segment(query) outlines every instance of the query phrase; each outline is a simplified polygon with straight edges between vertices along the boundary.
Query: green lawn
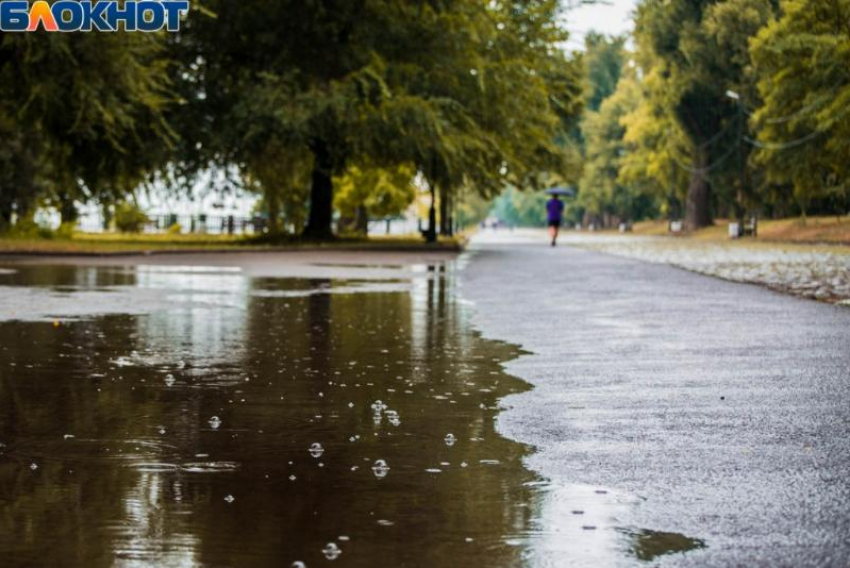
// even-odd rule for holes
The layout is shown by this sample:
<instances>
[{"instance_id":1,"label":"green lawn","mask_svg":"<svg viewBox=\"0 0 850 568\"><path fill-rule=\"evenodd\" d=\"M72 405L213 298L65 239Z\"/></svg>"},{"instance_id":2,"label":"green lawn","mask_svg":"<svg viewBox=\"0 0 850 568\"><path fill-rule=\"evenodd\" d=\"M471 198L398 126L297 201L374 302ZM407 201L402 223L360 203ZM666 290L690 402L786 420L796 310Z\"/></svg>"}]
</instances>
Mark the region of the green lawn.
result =
<instances>
[{"instance_id":1,"label":"green lawn","mask_svg":"<svg viewBox=\"0 0 850 568\"><path fill-rule=\"evenodd\" d=\"M809 217L804 223L800 218L772 219L759 220L757 239L747 238L741 240L753 242L775 242L809 244L850 245L850 217ZM728 219L716 219L714 225L683 236L709 241L720 240L728 240ZM646 235L667 235L667 221L646 221L635 224L634 233Z\"/></svg>"},{"instance_id":2,"label":"green lawn","mask_svg":"<svg viewBox=\"0 0 850 568\"><path fill-rule=\"evenodd\" d=\"M441 238L437 244L428 245L418 236L378 236L366 238L339 238L331 242L317 242L288 239L273 241L242 236L190 234L180 235L162 234L76 233L70 238L39 238L8 236L0 236L0 254L107 254L191 251L261 251L309 248L385 250L408 250L412 249L431 250L460 250L463 245L463 238Z\"/></svg>"}]
</instances>

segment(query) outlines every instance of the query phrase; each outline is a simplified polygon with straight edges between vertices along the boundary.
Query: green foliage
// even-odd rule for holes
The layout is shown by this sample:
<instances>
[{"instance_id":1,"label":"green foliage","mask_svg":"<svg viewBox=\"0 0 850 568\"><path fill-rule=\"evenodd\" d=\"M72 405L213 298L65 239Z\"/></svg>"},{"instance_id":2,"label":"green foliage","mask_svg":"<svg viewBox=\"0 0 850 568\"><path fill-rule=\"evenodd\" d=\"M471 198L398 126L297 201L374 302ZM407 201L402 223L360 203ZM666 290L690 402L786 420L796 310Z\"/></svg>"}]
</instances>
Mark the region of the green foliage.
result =
<instances>
[{"instance_id":1,"label":"green foliage","mask_svg":"<svg viewBox=\"0 0 850 568\"><path fill-rule=\"evenodd\" d=\"M123 233L139 233L149 221L148 217L140 207L134 202L127 201L119 203L115 206L114 221L116 228Z\"/></svg>"},{"instance_id":2,"label":"green foliage","mask_svg":"<svg viewBox=\"0 0 850 568\"><path fill-rule=\"evenodd\" d=\"M13 210L22 218L42 199L59 209L65 222L76 219L76 203L95 200L103 204L119 201L153 180L187 188L199 172L212 168L239 173L237 183L261 193L273 233L291 227L322 238L329 235L335 176L343 176L351 165L368 164L389 173L403 165L413 167L449 198L463 187L485 196L497 195L508 182L523 187L556 176L577 176L576 155L559 144L575 121L582 105L580 67L557 47L567 36L559 24L558 0L483 1L305 0L207 0L192 10L179 34L6 34L0 37L0 228L10 223ZM367 203L366 209L397 210L399 196ZM337 202L347 208L350 191Z\"/></svg>"},{"instance_id":3,"label":"green foliage","mask_svg":"<svg viewBox=\"0 0 850 568\"><path fill-rule=\"evenodd\" d=\"M12 208L24 217L40 198L56 199L65 204L62 217L74 217L73 201L121 195L138 185L146 175L164 164L174 134L165 122L163 111L169 102L169 84L160 34L34 34L3 34L0 38L0 193L0 225L10 222Z\"/></svg>"},{"instance_id":4,"label":"green foliage","mask_svg":"<svg viewBox=\"0 0 850 568\"><path fill-rule=\"evenodd\" d=\"M615 92L605 100L597 112L586 112L582 125L586 143L584 171L580 182L579 203L598 226L612 225L624 220L639 220L655 212L653 205L655 191L645 192L646 186L638 182L624 183L621 171L628 151L624 138L625 132L624 117L635 112L641 100L640 87L632 74L620 78Z\"/></svg>"},{"instance_id":5,"label":"green foliage","mask_svg":"<svg viewBox=\"0 0 850 568\"><path fill-rule=\"evenodd\" d=\"M758 92L765 102L753 115L752 122L758 133L758 150L754 158L755 163L765 167L767 179L770 183L792 188L793 196L804 215L812 199L829 197L846 199L850 192L850 76L850 0L790 0L782 2L782 16L770 22L752 41L750 49L758 78ZM782 198L784 193L780 191L776 198Z\"/></svg>"},{"instance_id":6,"label":"green foliage","mask_svg":"<svg viewBox=\"0 0 850 568\"><path fill-rule=\"evenodd\" d=\"M381 168L370 165L350 165L344 174L334 179L336 189L334 204L342 219L351 220L351 229L364 234L368 231L368 219L395 216L403 212L412 202L415 196L415 189L412 182L415 171L411 166L404 165L386 168Z\"/></svg>"},{"instance_id":7,"label":"green foliage","mask_svg":"<svg viewBox=\"0 0 850 568\"><path fill-rule=\"evenodd\" d=\"M584 108L588 111L598 111L603 101L614 93L620 77L621 71L625 63L626 53L624 49L626 37L615 37L609 38L597 33L589 33L585 38L585 52L583 59L585 69L584 88Z\"/></svg>"},{"instance_id":8,"label":"green foliage","mask_svg":"<svg viewBox=\"0 0 850 568\"><path fill-rule=\"evenodd\" d=\"M62 222L55 232L55 237L62 239L70 239L74 236L77 226L76 222Z\"/></svg>"},{"instance_id":9,"label":"green foliage","mask_svg":"<svg viewBox=\"0 0 850 568\"><path fill-rule=\"evenodd\" d=\"M486 219L493 205L492 201L485 198L474 192L462 191L459 197L457 208L457 223L462 228L467 228L476 225Z\"/></svg>"},{"instance_id":10,"label":"green foliage","mask_svg":"<svg viewBox=\"0 0 850 568\"><path fill-rule=\"evenodd\" d=\"M273 235L289 232L296 235L303 230L306 220L312 158L308 150L295 147L288 148L275 143L270 143L248 157L243 167L243 176L246 186L261 195L260 208L267 216L269 223L268 232Z\"/></svg>"},{"instance_id":11,"label":"green foliage","mask_svg":"<svg viewBox=\"0 0 850 568\"><path fill-rule=\"evenodd\" d=\"M510 226L529 227L543 227L546 223L546 202L549 198L546 194L539 192L521 191L515 188L511 187L494 200L491 214Z\"/></svg>"},{"instance_id":12,"label":"green foliage","mask_svg":"<svg viewBox=\"0 0 850 568\"><path fill-rule=\"evenodd\" d=\"M14 213L24 229L37 205L57 207L65 224L75 220L80 201L120 202L154 179L170 185L187 185L197 173L212 167L234 173L235 182L261 195L270 233L294 232L328 237L335 206L343 220L361 231L367 218L397 214L413 199L409 179L421 173L448 212L454 209L465 224L481 218L486 200L500 195L494 209L514 224L542 224L544 199L535 189L580 179L580 199L566 215L637 219L658 212L687 218L690 228L706 224L716 215L742 215L744 211L828 203L835 209L850 200L850 30L847 25L850 0L644 0L637 9L633 54L625 50L626 38L589 34L581 58L559 49L566 37L557 0L481 1L311 0L205 0L201 9L192 10L180 34L4 34L0 39L0 229L8 228ZM739 94L739 103L726 96L729 89Z\"/></svg>"},{"instance_id":13,"label":"green foliage","mask_svg":"<svg viewBox=\"0 0 850 568\"><path fill-rule=\"evenodd\" d=\"M686 199L685 216L688 228L696 228L711 223L712 214L719 212L713 204L720 204L720 212L734 210L740 214L746 206L753 206L753 177L742 173L748 152L743 140L746 133L744 116L736 102L728 97L727 91L733 91L743 98L751 97L752 70L747 43L768 20L774 7L768 0L719 0L695 2L684 0L646 0L638 9L635 33L638 65L643 74L644 102L624 120L627 128L625 141L634 148L633 158L623 165L623 179L653 181L671 187L682 188L683 177L687 177L687 193L680 189L668 190L668 208L674 208L681 194Z\"/></svg>"},{"instance_id":14,"label":"green foliage","mask_svg":"<svg viewBox=\"0 0 850 568\"><path fill-rule=\"evenodd\" d=\"M639 89L635 93L634 107L619 119L625 129L623 140L625 151L618 165L618 181L644 195L657 197L661 213L671 218L681 218L683 211L681 204L685 202L687 184L690 173L678 165L684 144L682 135L671 113L667 112L658 93L663 92L665 79L663 68L650 49L639 45L635 55L637 74L623 81L637 81Z\"/></svg>"},{"instance_id":15,"label":"green foliage","mask_svg":"<svg viewBox=\"0 0 850 568\"><path fill-rule=\"evenodd\" d=\"M590 117L598 113L600 106L616 89L627 55L624 48L625 37L609 37L593 32L585 36L585 50L581 58L583 70L583 113L581 119L572 124L565 141L565 154L570 167L575 173L556 181L552 185L564 181L571 183L578 181L580 176L585 176L588 168L588 155L586 126ZM573 222L581 222L584 212L584 203L592 200L589 194L567 209L566 214ZM585 189L593 186L588 183L584 183Z\"/></svg>"},{"instance_id":16,"label":"green foliage","mask_svg":"<svg viewBox=\"0 0 850 568\"><path fill-rule=\"evenodd\" d=\"M847 26L849 0L715 0L695 2L684 0L645 0L638 8L635 33L634 73L620 75L616 91L604 100L597 112L589 111L581 123L586 158L579 201L590 216L629 217L652 213L656 207L670 217L685 216L691 229L711 221L713 215L742 216L747 212L842 212L850 202L850 74L850 30ZM604 85L609 74L596 72L593 84ZM599 61L599 51L586 54L586 62ZM595 37L594 50L607 47Z\"/></svg>"},{"instance_id":17,"label":"green foliage","mask_svg":"<svg viewBox=\"0 0 850 568\"><path fill-rule=\"evenodd\" d=\"M560 128L578 113L579 84L577 68L553 47L566 36L557 25L557 1L547 0L502 3L360 0L320 9L321 2L209 1L206 5L217 17L194 13L175 51L190 73L182 73L179 88L188 103L180 121L191 142L184 144L183 169L190 170L210 162L243 164L250 170L257 164L250 158L272 143L295 152L307 150L313 155L310 219L307 230L314 237L328 236L334 177L344 173L348 165L369 162L384 168L411 163L434 184L453 191L465 184L488 196L499 192L507 180L528 180L541 171L564 169L564 153L555 143Z\"/></svg>"},{"instance_id":18,"label":"green foliage","mask_svg":"<svg viewBox=\"0 0 850 568\"><path fill-rule=\"evenodd\" d=\"M28 239L53 239L57 234L49 228L38 224L31 215L17 220L13 226L6 226L0 233L6 237Z\"/></svg>"}]
</instances>

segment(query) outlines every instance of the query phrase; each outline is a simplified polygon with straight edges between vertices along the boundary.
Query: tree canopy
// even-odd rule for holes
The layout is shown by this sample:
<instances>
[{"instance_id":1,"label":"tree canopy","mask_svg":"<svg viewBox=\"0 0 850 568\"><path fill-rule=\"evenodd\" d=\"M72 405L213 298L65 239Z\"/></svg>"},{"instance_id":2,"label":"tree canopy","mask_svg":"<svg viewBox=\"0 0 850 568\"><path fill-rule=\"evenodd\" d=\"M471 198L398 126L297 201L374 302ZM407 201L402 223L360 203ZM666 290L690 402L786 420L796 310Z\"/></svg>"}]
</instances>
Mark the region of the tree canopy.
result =
<instances>
[{"instance_id":1,"label":"tree canopy","mask_svg":"<svg viewBox=\"0 0 850 568\"><path fill-rule=\"evenodd\" d=\"M556 24L557 2L546 0L484 4L470 0L457 2L362 0L343 3L316 0L303 2L206 2L208 13L196 12L174 46L185 69L180 84L187 106L177 110L186 126L185 163L188 169L231 163L251 171L254 157L272 146L285 153L307 150L312 156L309 218L305 235L324 239L331 234L334 177L345 173L349 163L370 162L381 168L411 163L434 185L453 190L468 182L483 194L497 194L507 178L519 179L546 169L555 171L562 165L562 153L554 142L563 120L577 113L577 74L563 54L552 47L566 36Z\"/></svg>"},{"instance_id":2,"label":"tree canopy","mask_svg":"<svg viewBox=\"0 0 850 568\"><path fill-rule=\"evenodd\" d=\"M164 164L176 135L165 119L164 112L172 97L167 69L168 63L161 37L153 34L7 34L0 35L0 227L10 223L13 210L22 218L28 218L38 198L56 199L64 216L74 217L73 200L114 198L131 190Z\"/></svg>"},{"instance_id":3,"label":"tree canopy","mask_svg":"<svg viewBox=\"0 0 850 568\"><path fill-rule=\"evenodd\" d=\"M832 198L846 202L850 184L850 70L850 0L795 0L782 3L783 14L763 28L751 42L752 57L758 73L758 94L764 103L753 112L752 123L757 131L755 163L765 168L768 182L772 184L789 185L793 188L793 197L804 214L813 198Z\"/></svg>"},{"instance_id":4,"label":"tree canopy","mask_svg":"<svg viewBox=\"0 0 850 568\"><path fill-rule=\"evenodd\" d=\"M848 205L847 130L850 96L848 69L847 2L741 0L685 1L644 0L637 10L633 52L625 55L630 73L620 72L616 89L604 98L597 112L589 108L581 119L585 158L579 202L591 216L634 219L657 214L685 218L689 229L709 224L715 215L741 218L744 214L783 214L815 208L822 211L846 211ZM608 76L586 68L587 81L604 89ZM592 45L584 59L599 60Z\"/></svg>"},{"instance_id":5,"label":"tree canopy","mask_svg":"<svg viewBox=\"0 0 850 568\"><path fill-rule=\"evenodd\" d=\"M410 179L416 179L431 193L428 238L452 231L456 216L480 218L484 202L506 192L577 182L581 192L572 213L605 224L657 215L684 217L690 229L710 224L715 216L842 210L848 207L850 80L849 0L642 0L637 9L632 39L589 33L582 53L568 53L562 10L557 0L482 2L475 0L246 0L197 2L177 33L3 34L0 38L0 229L8 228L14 217L25 223L39 205L55 205L64 221L74 221L78 203L115 204L154 184L183 190L211 170L225 173L230 184L258 193L268 232L332 239L334 225L362 230L370 217L393 215L411 201Z\"/></svg>"}]
</instances>

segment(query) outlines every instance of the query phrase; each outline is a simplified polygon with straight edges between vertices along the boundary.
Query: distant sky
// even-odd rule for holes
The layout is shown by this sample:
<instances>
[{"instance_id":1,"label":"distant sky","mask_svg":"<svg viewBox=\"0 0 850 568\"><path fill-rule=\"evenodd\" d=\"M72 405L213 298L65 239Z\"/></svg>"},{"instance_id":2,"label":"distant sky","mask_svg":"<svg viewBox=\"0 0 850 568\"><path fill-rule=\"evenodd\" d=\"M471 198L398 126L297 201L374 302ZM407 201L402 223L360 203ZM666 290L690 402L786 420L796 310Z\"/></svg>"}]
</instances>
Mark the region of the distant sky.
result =
<instances>
[{"instance_id":1,"label":"distant sky","mask_svg":"<svg viewBox=\"0 0 850 568\"><path fill-rule=\"evenodd\" d=\"M632 13L639 0L608 0L607 4L586 5L566 12L564 25L570 32L570 38L567 44L568 49L583 49L584 34L591 31L596 31L610 35L614 35L629 32L632 28Z\"/></svg>"}]
</instances>

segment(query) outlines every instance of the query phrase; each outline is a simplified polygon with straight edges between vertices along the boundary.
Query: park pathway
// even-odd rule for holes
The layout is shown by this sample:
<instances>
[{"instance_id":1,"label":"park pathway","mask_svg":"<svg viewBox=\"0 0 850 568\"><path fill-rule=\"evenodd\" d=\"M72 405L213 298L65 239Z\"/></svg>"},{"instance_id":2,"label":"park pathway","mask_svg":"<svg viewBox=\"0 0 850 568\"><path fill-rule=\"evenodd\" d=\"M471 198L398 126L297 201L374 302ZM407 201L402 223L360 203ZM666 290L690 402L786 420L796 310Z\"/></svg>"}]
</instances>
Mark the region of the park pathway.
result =
<instances>
[{"instance_id":1,"label":"park pathway","mask_svg":"<svg viewBox=\"0 0 850 568\"><path fill-rule=\"evenodd\" d=\"M618 530L663 540L667 532L701 540L706 547L657 557L652 565L737 566L848 566L850 557L850 308L787 296L757 286L732 283L673 268L565 246L549 248L544 234L503 232L479 234L473 241L461 282L463 297L476 303L474 322L485 337L518 343L531 353L507 364L507 371L535 385L533 390L506 398L498 427L503 435L537 447L527 465L550 481L549 505L544 504L535 555L540 564L556 564L572 548L609 542L604 535ZM597 512L594 530L586 530L580 543L557 537L583 487L593 487L598 498L585 500L588 515Z\"/></svg>"}]
</instances>

